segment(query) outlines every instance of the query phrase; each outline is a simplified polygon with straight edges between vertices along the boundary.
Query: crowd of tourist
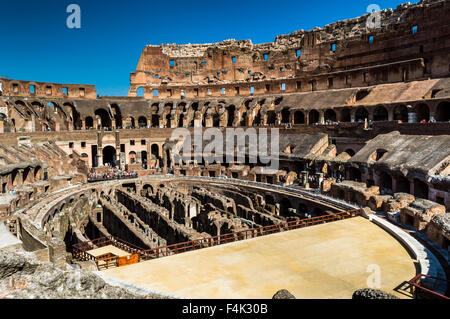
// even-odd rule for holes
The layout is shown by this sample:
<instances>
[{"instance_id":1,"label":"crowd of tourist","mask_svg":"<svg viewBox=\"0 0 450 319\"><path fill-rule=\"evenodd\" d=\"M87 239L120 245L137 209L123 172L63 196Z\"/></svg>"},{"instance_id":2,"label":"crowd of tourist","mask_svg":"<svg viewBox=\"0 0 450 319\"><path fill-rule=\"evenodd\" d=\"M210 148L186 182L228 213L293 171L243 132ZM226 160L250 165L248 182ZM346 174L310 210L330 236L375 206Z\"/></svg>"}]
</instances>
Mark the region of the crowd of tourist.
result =
<instances>
[{"instance_id":1,"label":"crowd of tourist","mask_svg":"<svg viewBox=\"0 0 450 319\"><path fill-rule=\"evenodd\" d=\"M137 178L138 174L135 172L129 172L125 170L121 170L117 168L111 168L106 172L102 173L98 173L93 170L88 174L88 180L91 181L107 180L126 179Z\"/></svg>"}]
</instances>

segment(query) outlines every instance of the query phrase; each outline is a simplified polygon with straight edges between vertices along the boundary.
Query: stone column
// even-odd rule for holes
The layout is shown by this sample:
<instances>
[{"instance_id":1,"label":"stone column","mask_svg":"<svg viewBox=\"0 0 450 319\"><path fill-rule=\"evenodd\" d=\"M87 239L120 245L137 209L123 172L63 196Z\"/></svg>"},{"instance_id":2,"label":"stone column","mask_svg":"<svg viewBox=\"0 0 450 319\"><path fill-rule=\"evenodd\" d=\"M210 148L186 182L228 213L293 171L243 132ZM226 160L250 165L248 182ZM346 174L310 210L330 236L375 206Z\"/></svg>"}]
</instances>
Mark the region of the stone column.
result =
<instances>
[{"instance_id":1,"label":"stone column","mask_svg":"<svg viewBox=\"0 0 450 319\"><path fill-rule=\"evenodd\" d=\"M66 269L66 247L64 241L58 238L53 238L49 239L48 245L49 257L49 261L55 264L55 266L62 269Z\"/></svg>"}]
</instances>

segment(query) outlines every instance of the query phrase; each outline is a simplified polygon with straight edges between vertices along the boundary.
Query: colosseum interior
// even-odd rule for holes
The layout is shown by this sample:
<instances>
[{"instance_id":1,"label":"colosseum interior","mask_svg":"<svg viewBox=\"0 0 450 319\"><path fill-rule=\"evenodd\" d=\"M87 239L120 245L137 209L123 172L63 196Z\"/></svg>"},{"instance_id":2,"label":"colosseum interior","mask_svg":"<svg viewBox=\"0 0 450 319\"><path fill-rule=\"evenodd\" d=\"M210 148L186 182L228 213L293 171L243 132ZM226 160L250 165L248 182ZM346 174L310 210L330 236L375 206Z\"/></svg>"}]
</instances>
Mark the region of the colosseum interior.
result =
<instances>
[{"instance_id":1,"label":"colosseum interior","mask_svg":"<svg viewBox=\"0 0 450 319\"><path fill-rule=\"evenodd\" d=\"M98 96L94 85L49 83L0 78L0 268L0 298L63 298L58 289L47 289L39 279L49 273L69 278L76 272L101 284L101 288L84 287L65 293L84 298L271 298L283 288L299 299L351 298L360 289L379 289L392 298L448 298L450 222L450 0L424 0L416 4L402 4L393 10L381 10L381 27L372 31L366 27L370 14L306 31L277 36L272 43L254 44L249 40L226 40L219 43L148 45L143 49L135 71L131 73L128 96ZM195 144L196 135L207 141L209 134L244 138L244 143L223 151ZM368 277L373 264L381 268L382 284L370 286ZM270 139L267 148L254 148L249 131Z\"/></svg>"}]
</instances>

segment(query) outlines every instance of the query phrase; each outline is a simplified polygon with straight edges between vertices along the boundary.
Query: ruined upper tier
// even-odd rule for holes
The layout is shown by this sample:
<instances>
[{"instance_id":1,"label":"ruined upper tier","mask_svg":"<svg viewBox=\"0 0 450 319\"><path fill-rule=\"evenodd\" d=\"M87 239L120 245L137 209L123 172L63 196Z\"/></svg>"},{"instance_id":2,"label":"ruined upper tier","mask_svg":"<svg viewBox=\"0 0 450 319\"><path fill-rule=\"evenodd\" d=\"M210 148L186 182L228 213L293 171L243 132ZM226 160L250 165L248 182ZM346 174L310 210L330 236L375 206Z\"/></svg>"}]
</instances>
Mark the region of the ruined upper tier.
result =
<instances>
[{"instance_id":1,"label":"ruined upper tier","mask_svg":"<svg viewBox=\"0 0 450 319\"><path fill-rule=\"evenodd\" d=\"M174 44L149 45L144 48L135 72L131 73L129 96L142 95L146 98L184 98L257 95L261 94L302 92L353 87L359 87L383 83L425 79L450 75L450 66L448 52L450 52L450 0L429 0L414 4L401 4L394 10L383 10L356 18L338 22L308 31L299 30L290 34L277 36L273 43L254 44L249 40L226 40L219 43L178 45ZM143 94L138 92L138 88L143 88Z\"/></svg>"}]
</instances>

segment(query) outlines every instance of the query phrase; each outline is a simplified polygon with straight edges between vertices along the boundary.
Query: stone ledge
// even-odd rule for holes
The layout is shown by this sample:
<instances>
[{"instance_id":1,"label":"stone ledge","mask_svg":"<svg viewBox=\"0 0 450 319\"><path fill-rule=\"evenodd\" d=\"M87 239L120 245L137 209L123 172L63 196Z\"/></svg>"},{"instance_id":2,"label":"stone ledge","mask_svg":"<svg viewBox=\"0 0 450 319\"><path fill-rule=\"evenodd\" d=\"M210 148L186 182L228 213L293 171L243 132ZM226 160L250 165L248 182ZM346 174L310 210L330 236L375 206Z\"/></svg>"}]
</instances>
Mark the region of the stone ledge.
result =
<instances>
[{"instance_id":1,"label":"stone ledge","mask_svg":"<svg viewBox=\"0 0 450 319\"><path fill-rule=\"evenodd\" d=\"M420 273L431 276L446 279L445 273L441 265L438 260L430 250L424 246L410 235L391 223L375 215L369 216L369 220L385 230L406 246L406 247L418 261L420 266ZM429 287L441 294L445 295L446 289L446 284L442 286L442 282L434 279L428 279L424 282L428 288Z\"/></svg>"}]
</instances>

